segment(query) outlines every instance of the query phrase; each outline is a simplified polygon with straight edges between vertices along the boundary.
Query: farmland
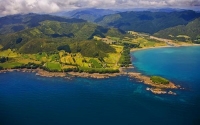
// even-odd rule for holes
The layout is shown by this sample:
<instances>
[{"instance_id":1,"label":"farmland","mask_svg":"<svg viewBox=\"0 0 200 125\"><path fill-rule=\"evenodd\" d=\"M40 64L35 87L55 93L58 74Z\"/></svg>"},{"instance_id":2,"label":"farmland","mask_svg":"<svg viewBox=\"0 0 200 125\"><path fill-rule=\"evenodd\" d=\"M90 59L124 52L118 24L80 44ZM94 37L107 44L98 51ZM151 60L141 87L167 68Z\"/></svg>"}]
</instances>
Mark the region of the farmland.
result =
<instances>
[{"instance_id":1,"label":"farmland","mask_svg":"<svg viewBox=\"0 0 200 125\"><path fill-rule=\"evenodd\" d=\"M44 52L40 53L32 54L22 54L18 53L13 50L9 49L8 50L0 51L0 57L5 57L7 58L6 62L2 63L0 63L0 66L4 68L5 69L9 69L22 67L27 64L32 63L41 65L43 69L45 69L49 71L67 71L73 69L77 69L86 72L101 72L114 71L120 67L117 64L121 55L120 53L123 49L123 46L115 45L111 46L117 51L114 53L108 53L108 56L103 58L97 57L88 57L84 56L83 57L81 53L69 53L62 50L57 52L49 53Z\"/></svg>"},{"instance_id":2,"label":"farmland","mask_svg":"<svg viewBox=\"0 0 200 125\"><path fill-rule=\"evenodd\" d=\"M28 68L35 64L41 68L53 72L70 71L87 72L92 73L96 72L100 73L113 72L118 72L120 67L126 66L127 68L131 64L130 59L130 48L143 48L150 47L163 46L167 44L161 41L150 39L148 35L144 34L129 32L129 36L122 37L118 37L106 36L104 39L98 36L94 36L92 41L87 41L59 46L57 50L49 52L45 51L36 53L21 53L14 49L0 50L0 56L6 59L4 63L0 63L0 67L4 69L19 68Z\"/></svg>"}]
</instances>

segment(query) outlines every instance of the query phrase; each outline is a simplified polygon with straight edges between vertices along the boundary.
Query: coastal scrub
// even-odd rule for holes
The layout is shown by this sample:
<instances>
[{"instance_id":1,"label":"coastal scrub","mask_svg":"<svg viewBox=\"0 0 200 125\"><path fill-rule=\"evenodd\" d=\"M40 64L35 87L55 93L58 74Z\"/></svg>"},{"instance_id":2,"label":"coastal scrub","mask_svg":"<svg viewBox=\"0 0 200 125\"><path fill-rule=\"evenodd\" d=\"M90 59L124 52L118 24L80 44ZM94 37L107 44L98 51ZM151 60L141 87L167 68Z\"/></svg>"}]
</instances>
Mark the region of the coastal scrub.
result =
<instances>
[{"instance_id":1,"label":"coastal scrub","mask_svg":"<svg viewBox=\"0 0 200 125\"><path fill-rule=\"evenodd\" d=\"M150 78L152 81L153 82L156 84L169 84L169 80L166 79L162 77L158 76L151 76Z\"/></svg>"}]
</instances>

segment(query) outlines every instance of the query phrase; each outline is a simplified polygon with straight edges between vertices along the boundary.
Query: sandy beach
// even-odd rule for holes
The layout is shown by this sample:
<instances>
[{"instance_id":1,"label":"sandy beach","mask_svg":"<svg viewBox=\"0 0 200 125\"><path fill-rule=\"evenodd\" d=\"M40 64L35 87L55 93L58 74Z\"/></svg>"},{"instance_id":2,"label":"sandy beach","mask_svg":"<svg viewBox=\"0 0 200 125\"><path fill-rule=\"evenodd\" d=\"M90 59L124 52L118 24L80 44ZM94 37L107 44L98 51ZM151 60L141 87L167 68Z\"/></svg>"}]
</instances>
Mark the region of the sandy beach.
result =
<instances>
[{"instance_id":1,"label":"sandy beach","mask_svg":"<svg viewBox=\"0 0 200 125\"><path fill-rule=\"evenodd\" d=\"M200 44L199 44L186 43L182 44L177 44L174 46L168 46L170 45L162 46L149 47L139 48L134 48L130 50L132 52L141 50L152 49L161 48L174 47L181 47L194 46L200 46Z\"/></svg>"}]
</instances>

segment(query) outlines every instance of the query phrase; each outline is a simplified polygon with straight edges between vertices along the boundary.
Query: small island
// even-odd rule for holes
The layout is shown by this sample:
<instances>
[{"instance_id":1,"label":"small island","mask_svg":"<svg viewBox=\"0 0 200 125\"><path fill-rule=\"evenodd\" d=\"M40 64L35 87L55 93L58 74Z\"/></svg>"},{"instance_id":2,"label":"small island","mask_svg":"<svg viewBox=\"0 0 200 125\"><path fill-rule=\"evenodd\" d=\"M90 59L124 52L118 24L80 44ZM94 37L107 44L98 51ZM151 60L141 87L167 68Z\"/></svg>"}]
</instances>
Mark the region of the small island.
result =
<instances>
[{"instance_id":1,"label":"small island","mask_svg":"<svg viewBox=\"0 0 200 125\"><path fill-rule=\"evenodd\" d=\"M153 76L149 77L141 74L142 73L128 73L129 77L132 77L138 79L139 82L143 82L143 83L148 85L151 87L147 87L146 90L150 91L155 94L169 94L176 95L176 93L171 91L172 90L167 91L167 89L177 89L181 87L178 85L176 85L172 82L171 82L168 80L162 77L158 76Z\"/></svg>"},{"instance_id":2,"label":"small island","mask_svg":"<svg viewBox=\"0 0 200 125\"><path fill-rule=\"evenodd\" d=\"M169 84L169 80L166 79L162 77L158 76L151 76L150 79L152 82L159 85L160 84L168 85Z\"/></svg>"}]
</instances>

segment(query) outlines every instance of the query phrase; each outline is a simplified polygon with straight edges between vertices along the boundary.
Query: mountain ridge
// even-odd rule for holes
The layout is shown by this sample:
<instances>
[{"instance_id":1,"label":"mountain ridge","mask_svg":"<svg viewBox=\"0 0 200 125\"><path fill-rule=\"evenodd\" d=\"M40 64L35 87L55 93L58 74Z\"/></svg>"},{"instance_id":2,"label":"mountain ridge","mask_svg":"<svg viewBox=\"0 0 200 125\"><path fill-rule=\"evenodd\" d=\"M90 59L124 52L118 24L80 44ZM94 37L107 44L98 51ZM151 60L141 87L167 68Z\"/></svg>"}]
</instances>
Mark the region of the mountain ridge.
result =
<instances>
[{"instance_id":1,"label":"mountain ridge","mask_svg":"<svg viewBox=\"0 0 200 125\"><path fill-rule=\"evenodd\" d=\"M83 21L73 23L69 22L63 22L53 21L45 20L47 21L40 22L38 26L22 30L21 31L4 34L0 36L0 44L3 45L3 50L8 49L14 49L22 53L36 53L44 51L50 52L51 51L57 51L58 46L68 45L72 48L72 52L77 52L75 47L74 46L75 42L83 46L82 42L86 41L85 42L87 43L94 40L92 40L94 36L98 36L102 38L106 37L107 36L122 36L126 33L122 31L117 29L109 28L105 28L89 22ZM104 45L104 42L102 45L108 48L109 45ZM106 50L105 53L100 55L106 56ZM90 54L86 54L84 55L91 56ZM102 51L98 49L97 49L97 51ZM112 47L110 49L113 51ZM94 51L96 50L91 50Z\"/></svg>"},{"instance_id":2,"label":"mountain ridge","mask_svg":"<svg viewBox=\"0 0 200 125\"><path fill-rule=\"evenodd\" d=\"M127 31L131 31L142 32L152 34L164 29L180 25L185 25L189 22L199 17L200 17L200 13L196 13L198 12L187 10L189 11L173 12L152 12L148 11L136 12L133 11L129 12L125 12L109 15L104 16L99 18L95 20L96 23L103 26L108 26L118 28Z\"/></svg>"},{"instance_id":3,"label":"mountain ridge","mask_svg":"<svg viewBox=\"0 0 200 125\"><path fill-rule=\"evenodd\" d=\"M117 13L119 11L116 11L108 9L103 9L91 8L87 8L85 9L79 9L66 12L65 11L63 12L54 13L53 15L65 17L72 18L74 18L86 20L90 22L95 22L93 21L100 17L111 14Z\"/></svg>"},{"instance_id":4,"label":"mountain ridge","mask_svg":"<svg viewBox=\"0 0 200 125\"><path fill-rule=\"evenodd\" d=\"M160 31L154 34L154 36L164 38L175 40L184 41L188 41L197 42L198 38L200 35L200 18L198 18L190 22L186 25L181 25L173 27L168 28Z\"/></svg>"},{"instance_id":5,"label":"mountain ridge","mask_svg":"<svg viewBox=\"0 0 200 125\"><path fill-rule=\"evenodd\" d=\"M31 13L27 14L23 14L11 15L3 17L0 18L0 34L4 34L17 32L22 30L35 27L40 25L39 23L43 21L48 20L64 22L73 23L86 22L85 20L72 18L67 18L55 16L50 15L46 14L40 14Z\"/></svg>"}]
</instances>

